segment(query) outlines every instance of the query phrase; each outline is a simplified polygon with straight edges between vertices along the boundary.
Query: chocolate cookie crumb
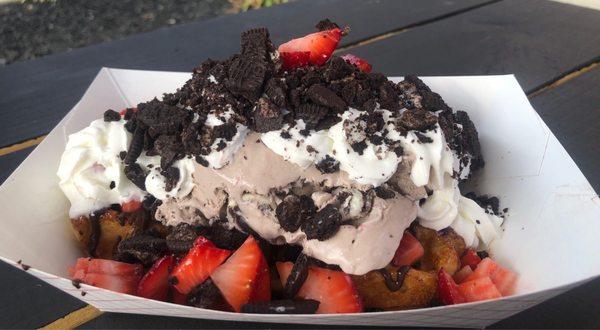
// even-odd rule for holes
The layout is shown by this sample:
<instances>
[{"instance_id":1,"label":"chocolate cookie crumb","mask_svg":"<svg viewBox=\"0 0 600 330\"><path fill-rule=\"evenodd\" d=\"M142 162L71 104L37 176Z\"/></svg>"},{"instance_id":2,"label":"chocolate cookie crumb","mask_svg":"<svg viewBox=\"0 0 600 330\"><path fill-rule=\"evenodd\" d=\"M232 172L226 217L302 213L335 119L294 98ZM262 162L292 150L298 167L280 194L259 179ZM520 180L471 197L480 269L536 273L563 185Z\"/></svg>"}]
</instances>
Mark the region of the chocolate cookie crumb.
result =
<instances>
[{"instance_id":1,"label":"chocolate cookie crumb","mask_svg":"<svg viewBox=\"0 0 600 330\"><path fill-rule=\"evenodd\" d=\"M262 133L280 129L283 125L283 115L280 108L267 98L261 97L258 101L257 105L254 109L254 131Z\"/></svg>"},{"instance_id":2,"label":"chocolate cookie crumb","mask_svg":"<svg viewBox=\"0 0 600 330\"><path fill-rule=\"evenodd\" d=\"M103 120L106 122L120 121L121 119L121 117L119 113L111 109L107 110L106 110L103 115Z\"/></svg>"},{"instance_id":3,"label":"chocolate cookie crumb","mask_svg":"<svg viewBox=\"0 0 600 330\"><path fill-rule=\"evenodd\" d=\"M395 197L395 192L392 190L383 186L379 186L374 189L377 197L384 199L390 199Z\"/></svg>"},{"instance_id":4,"label":"chocolate cookie crumb","mask_svg":"<svg viewBox=\"0 0 600 330\"><path fill-rule=\"evenodd\" d=\"M308 239L326 240L334 235L338 230L342 222L342 218L338 208L331 204L329 204L316 213L310 220L303 223L302 225L302 229L305 233Z\"/></svg>"},{"instance_id":5,"label":"chocolate cookie crumb","mask_svg":"<svg viewBox=\"0 0 600 330\"><path fill-rule=\"evenodd\" d=\"M328 155L326 155L326 157L319 162L316 166L318 170L322 173L333 173L339 171L340 167L340 163L336 160Z\"/></svg>"},{"instance_id":6,"label":"chocolate cookie crumb","mask_svg":"<svg viewBox=\"0 0 600 330\"><path fill-rule=\"evenodd\" d=\"M285 284L284 289L284 293L286 297L291 298L295 297L298 292L306 280L308 276L308 271L309 261L308 256L304 254L300 254L296 260L288 277Z\"/></svg>"},{"instance_id":7,"label":"chocolate cookie crumb","mask_svg":"<svg viewBox=\"0 0 600 330\"><path fill-rule=\"evenodd\" d=\"M135 163L133 163L133 164L125 166L124 171L125 174L127 178L139 188L143 190L146 190L145 183L145 181L147 174L139 164Z\"/></svg>"},{"instance_id":8,"label":"chocolate cookie crumb","mask_svg":"<svg viewBox=\"0 0 600 330\"><path fill-rule=\"evenodd\" d=\"M280 224L283 229L289 232L294 232L300 228L302 224L309 220L312 215L316 212L316 208L312 199L306 196L287 195L277 207L275 213Z\"/></svg>"},{"instance_id":9,"label":"chocolate cookie crumb","mask_svg":"<svg viewBox=\"0 0 600 330\"><path fill-rule=\"evenodd\" d=\"M73 279L71 282L71 283L75 288L80 289L81 287L82 280L78 279Z\"/></svg>"}]
</instances>

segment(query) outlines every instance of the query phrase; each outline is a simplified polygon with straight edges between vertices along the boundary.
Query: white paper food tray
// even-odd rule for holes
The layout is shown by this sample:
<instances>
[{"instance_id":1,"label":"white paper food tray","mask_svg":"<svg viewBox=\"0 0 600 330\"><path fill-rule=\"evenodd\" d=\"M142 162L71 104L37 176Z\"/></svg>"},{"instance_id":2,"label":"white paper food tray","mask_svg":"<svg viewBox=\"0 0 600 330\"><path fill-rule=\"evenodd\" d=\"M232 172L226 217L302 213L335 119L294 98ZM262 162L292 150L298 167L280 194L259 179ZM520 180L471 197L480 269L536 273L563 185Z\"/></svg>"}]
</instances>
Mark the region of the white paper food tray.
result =
<instances>
[{"instance_id":1,"label":"white paper food tray","mask_svg":"<svg viewBox=\"0 0 600 330\"><path fill-rule=\"evenodd\" d=\"M242 321L352 325L483 327L530 307L600 275L600 254L597 250L600 233L600 200L574 162L531 106L514 76L429 77L422 79L454 109L467 110L478 129L486 164L474 187L478 193L490 193L500 197L502 205L510 208L503 235L491 248L492 255L502 264L518 272L521 276L517 295L493 301L405 311L338 315L289 315L285 316L240 314L206 310L155 301L83 285L77 290L66 277L66 269L82 254L69 227L68 202L58 187L56 172L67 135L85 127L109 108L119 110L175 90L191 76L187 73L102 69L80 101L4 183L0 188L0 258L14 265L17 259L32 266L31 274L103 311ZM84 297L81 290L88 292Z\"/></svg>"}]
</instances>

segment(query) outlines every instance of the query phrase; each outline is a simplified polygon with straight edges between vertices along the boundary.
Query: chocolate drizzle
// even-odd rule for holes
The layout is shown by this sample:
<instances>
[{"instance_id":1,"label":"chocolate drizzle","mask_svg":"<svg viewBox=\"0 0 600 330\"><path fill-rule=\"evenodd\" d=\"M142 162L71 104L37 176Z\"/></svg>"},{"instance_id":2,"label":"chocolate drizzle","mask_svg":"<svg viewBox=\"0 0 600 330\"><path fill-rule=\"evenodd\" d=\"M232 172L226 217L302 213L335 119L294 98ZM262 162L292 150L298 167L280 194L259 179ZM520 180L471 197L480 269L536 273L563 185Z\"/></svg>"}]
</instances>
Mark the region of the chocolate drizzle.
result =
<instances>
[{"instance_id":1,"label":"chocolate drizzle","mask_svg":"<svg viewBox=\"0 0 600 330\"><path fill-rule=\"evenodd\" d=\"M387 287L390 291L394 292L398 290L402 287L404 280L410 269L410 266L405 265L398 268L396 272L396 277L394 281L392 275L388 269L384 268L378 270L384 279L385 283Z\"/></svg>"}]
</instances>

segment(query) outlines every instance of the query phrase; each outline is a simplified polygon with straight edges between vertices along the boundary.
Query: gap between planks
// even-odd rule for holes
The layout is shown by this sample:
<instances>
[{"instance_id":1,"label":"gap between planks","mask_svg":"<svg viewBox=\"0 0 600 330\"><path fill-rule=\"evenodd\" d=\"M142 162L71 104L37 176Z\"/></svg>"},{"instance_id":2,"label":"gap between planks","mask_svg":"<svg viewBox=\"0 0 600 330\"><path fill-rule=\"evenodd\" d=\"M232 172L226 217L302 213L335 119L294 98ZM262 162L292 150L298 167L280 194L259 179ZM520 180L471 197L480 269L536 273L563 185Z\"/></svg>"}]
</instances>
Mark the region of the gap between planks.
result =
<instances>
[{"instance_id":1,"label":"gap between planks","mask_svg":"<svg viewBox=\"0 0 600 330\"><path fill-rule=\"evenodd\" d=\"M42 141L46 136L47 135L43 135L41 136L27 140L23 142L17 143L6 147L0 148L0 156L6 155L11 153L25 149L30 147L35 146L42 142Z\"/></svg>"},{"instance_id":2,"label":"gap between planks","mask_svg":"<svg viewBox=\"0 0 600 330\"><path fill-rule=\"evenodd\" d=\"M45 330L48 329L73 329L82 325L100 316L103 312L99 310L92 306L89 305L85 307L72 312L61 318L55 321L40 328Z\"/></svg>"},{"instance_id":3,"label":"gap between planks","mask_svg":"<svg viewBox=\"0 0 600 330\"><path fill-rule=\"evenodd\" d=\"M592 70L600 65L600 58L596 58L595 60L592 60L591 64L585 64L574 69L566 72L562 75L528 93L527 97L531 99L544 92L550 90L559 86L587 72Z\"/></svg>"},{"instance_id":4,"label":"gap between planks","mask_svg":"<svg viewBox=\"0 0 600 330\"><path fill-rule=\"evenodd\" d=\"M348 44L342 47L337 48L334 52L336 54L343 51L353 48L366 45L385 39L389 38L394 36L408 31L414 28L435 22L441 20L462 14L469 11L500 2L501 0L491 0L489 1L451 12L434 17L402 27L377 35Z\"/></svg>"}]
</instances>

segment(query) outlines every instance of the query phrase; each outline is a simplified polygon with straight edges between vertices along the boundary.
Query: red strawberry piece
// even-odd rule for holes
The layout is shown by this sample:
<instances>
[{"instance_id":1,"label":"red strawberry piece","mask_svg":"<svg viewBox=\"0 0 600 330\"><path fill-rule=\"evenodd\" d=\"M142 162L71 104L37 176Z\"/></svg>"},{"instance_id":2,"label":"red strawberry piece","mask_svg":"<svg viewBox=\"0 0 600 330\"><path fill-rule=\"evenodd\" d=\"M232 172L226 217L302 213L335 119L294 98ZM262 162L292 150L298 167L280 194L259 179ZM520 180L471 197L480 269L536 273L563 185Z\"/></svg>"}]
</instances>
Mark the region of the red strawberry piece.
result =
<instances>
[{"instance_id":1,"label":"red strawberry piece","mask_svg":"<svg viewBox=\"0 0 600 330\"><path fill-rule=\"evenodd\" d=\"M371 64L370 64L365 60L357 56L351 54L347 54L341 57L348 63L355 65L360 70L366 73L367 73L371 72L372 68Z\"/></svg>"},{"instance_id":2,"label":"red strawberry piece","mask_svg":"<svg viewBox=\"0 0 600 330\"><path fill-rule=\"evenodd\" d=\"M306 280L298 292L297 297L304 299L312 299L321 302L316 313L324 314L341 313L357 313L362 311L362 303L360 298L350 276L341 271L337 271L328 269L311 266ZM278 262L276 265L283 286L293 267L293 263L289 262L282 263Z\"/></svg>"},{"instance_id":3,"label":"red strawberry piece","mask_svg":"<svg viewBox=\"0 0 600 330\"><path fill-rule=\"evenodd\" d=\"M126 113L129 110L127 109L131 109L133 113L137 112L138 111L137 107L132 107L134 108L127 108L123 109L118 113L123 117L124 117Z\"/></svg>"},{"instance_id":4,"label":"red strawberry piece","mask_svg":"<svg viewBox=\"0 0 600 330\"><path fill-rule=\"evenodd\" d=\"M454 274L454 279L456 282L457 283L461 283L469 276L473 273L473 271L470 266L466 265Z\"/></svg>"},{"instance_id":5,"label":"red strawberry piece","mask_svg":"<svg viewBox=\"0 0 600 330\"><path fill-rule=\"evenodd\" d=\"M85 275L83 281L84 283L109 290L122 293L131 294L135 294L137 289L138 284L140 280L140 275L112 275L97 273L89 273Z\"/></svg>"},{"instance_id":6,"label":"red strawberry piece","mask_svg":"<svg viewBox=\"0 0 600 330\"><path fill-rule=\"evenodd\" d=\"M217 248L213 243L204 237L200 236L195 241L193 246L188 253L175 268L171 275L171 280L174 286L180 293L187 294L195 287L205 281L213 272L217 267L223 263L231 253L231 251Z\"/></svg>"},{"instance_id":7,"label":"red strawberry piece","mask_svg":"<svg viewBox=\"0 0 600 330\"><path fill-rule=\"evenodd\" d=\"M183 305L187 305L187 295L185 294L180 293L179 291L172 287L171 288L169 293L170 297L170 302L177 304Z\"/></svg>"},{"instance_id":8,"label":"red strawberry piece","mask_svg":"<svg viewBox=\"0 0 600 330\"><path fill-rule=\"evenodd\" d=\"M491 258L485 258L480 262L474 270L473 273L468 276L464 281L469 281L481 278L488 277L492 277L495 272L500 268Z\"/></svg>"},{"instance_id":9,"label":"red strawberry piece","mask_svg":"<svg viewBox=\"0 0 600 330\"><path fill-rule=\"evenodd\" d=\"M492 281L489 277L483 277L472 280L464 282L458 285L458 292L463 295L468 302L472 302L492 299L499 298L502 296Z\"/></svg>"},{"instance_id":10,"label":"red strawberry piece","mask_svg":"<svg viewBox=\"0 0 600 330\"><path fill-rule=\"evenodd\" d=\"M259 246L255 239L250 235L243 244L233 254L230 258L212 273L211 278L231 307L238 312L241 310L241 306L249 302L254 302L268 300L270 297L270 283L267 283L265 279L266 274L265 269L266 262ZM268 295L265 291L269 291ZM251 299L259 299L254 301Z\"/></svg>"},{"instance_id":11,"label":"red strawberry piece","mask_svg":"<svg viewBox=\"0 0 600 330\"><path fill-rule=\"evenodd\" d=\"M127 213L131 213L137 211L142 205L141 201L135 200L130 200L130 201L123 203L121 206L122 211Z\"/></svg>"},{"instance_id":12,"label":"red strawberry piece","mask_svg":"<svg viewBox=\"0 0 600 330\"><path fill-rule=\"evenodd\" d=\"M445 305L450 305L462 303L466 302L465 298L459 290L457 285L451 275L442 268L438 273L438 296L441 302Z\"/></svg>"},{"instance_id":13,"label":"red strawberry piece","mask_svg":"<svg viewBox=\"0 0 600 330\"><path fill-rule=\"evenodd\" d=\"M69 273L70 278L74 280L83 280L84 276L88 271L89 260L90 262L91 258L78 258L75 265L73 267L69 267L68 271Z\"/></svg>"},{"instance_id":14,"label":"red strawberry piece","mask_svg":"<svg viewBox=\"0 0 600 330\"><path fill-rule=\"evenodd\" d=\"M408 231L405 231L403 236L393 258L392 263L394 266L398 266L411 265L420 259L424 254L424 249L420 242Z\"/></svg>"},{"instance_id":15,"label":"red strawberry piece","mask_svg":"<svg viewBox=\"0 0 600 330\"><path fill-rule=\"evenodd\" d=\"M463 267L467 265L471 267L471 269L475 270L477 266L481 261L481 259L474 250L470 249L468 249L463 255L461 258L461 266L464 266Z\"/></svg>"},{"instance_id":16,"label":"red strawberry piece","mask_svg":"<svg viewBox=\"0 0 600 330\"><path fill-rule=\"evenodd\" d=\"M257 277L257 282L255 287L252 293L250 298L250 302L257 302L270 301L271 299L270 280L271 282L270 271L268 265L265 259L263 257L259 266L259 273Z\"/></svg>"},{"instance_id":17,"label":"red strawberry piece","mask_svg":"<svg viewBox=\"0 0 600 330\"><path fill-rule=\"evenodd\" d=\"M296 68L307 66L309 64L310 56L310 51L296 51L292 52L280 52L280 57L282 61L283 69L288 70L292 70Z\"/></svg>"},{"instance_id":18,"label":"red strawberry piece","mask_svg":"<svg viewBox=\"0 0 600 330\"><path fill-rule=\"evenodd\" d=\"M165 256L154 263L153 265L143 277L140 282L137 289L137 295L146 298L165 301L167 299L169 291L169 276L175 261L175 256Z\"/></svg>"},{"instance_id":19,"label":"red strawberry piece","mask_svg":"<svg viewBox=\"0 0 600 330\"><path fill-rule=\"evenodd\" d=\"M91 273L121 276L141 276L143 273L143 266L139 264L131 264L112 260L102 259L89 259L87 269L87 274Z\"/></svg>"},{"instance_id":20,"label":"red strawberry piece","mask_svg":"<svg viewBox=\"0 0 600 330\"><path fill-rule=\"evenodd\" d=\"M278 50L280 54L283 53L310 52L309 63L315 65L321 65L329 59L336 48L342 36L342 31L338 28L333 28L335 29L326 30L310 34L303 37L291 40L279 46Z\"/></svg>"},{"instance_id":21,"label":"red strawberry piece","mask_svg":"<svg viewBox=\"0 0 600 330\"><path fill-rule=\"evenodd\" d=\"M518 275L504 268L499 267L499 269L495 273L491 275L491 279L494 284L502 295L503 296L507 296L513 294L518 279Z\"/></svg>"}]
</instances>

